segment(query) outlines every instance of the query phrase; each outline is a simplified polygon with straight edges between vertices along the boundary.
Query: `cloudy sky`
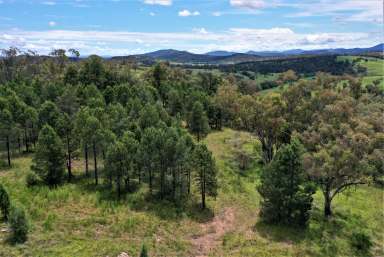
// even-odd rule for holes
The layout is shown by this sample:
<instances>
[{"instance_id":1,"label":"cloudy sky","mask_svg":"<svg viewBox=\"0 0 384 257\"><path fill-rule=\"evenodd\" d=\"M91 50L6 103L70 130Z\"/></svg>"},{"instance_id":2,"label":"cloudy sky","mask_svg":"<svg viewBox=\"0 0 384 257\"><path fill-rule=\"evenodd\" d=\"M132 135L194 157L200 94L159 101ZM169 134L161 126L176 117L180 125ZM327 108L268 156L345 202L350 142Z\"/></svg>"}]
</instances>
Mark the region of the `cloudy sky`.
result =
<instances>
[{"instance_id":1,"label":"cloudy sky","mask_svg":"<svg viewBox=\"0 0 384 257\"><path fill-rule=\"evenodd\" d=\"M102 0L0 0L0 48L15 46L25 50L29 49L37 51L42 54L48 52L54 48L77 48L82 54L119 55L131 54L171 48L199 53L215 50L237 51L242 52L250 50L258 51L263 50L312 49L346 47L367 47L383 42L383 0L377 0Z\"/></svg>"}]
</instances>

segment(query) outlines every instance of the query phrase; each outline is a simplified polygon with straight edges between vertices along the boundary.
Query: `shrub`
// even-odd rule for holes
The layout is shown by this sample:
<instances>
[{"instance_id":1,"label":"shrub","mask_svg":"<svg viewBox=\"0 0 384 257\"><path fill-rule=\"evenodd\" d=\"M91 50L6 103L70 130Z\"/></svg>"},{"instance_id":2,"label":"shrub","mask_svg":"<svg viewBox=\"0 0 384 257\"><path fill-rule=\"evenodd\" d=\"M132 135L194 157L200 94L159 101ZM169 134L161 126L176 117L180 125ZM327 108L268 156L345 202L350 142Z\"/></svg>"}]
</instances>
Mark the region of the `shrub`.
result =
<instances>
[{"instance_id":1,"label":"shrub","mask_svg":"<svg viewBox=\"0 0 384 257\"><path fill-rule=\"evenodd\" d=\"M26 177L26 185L29 187L37 185L41 182L40 178L38 177L36 173L32 172L29 172Z\"/></svg>"},{"instance_id":2,"label":"shrub","mask_svg":"<svg viewBox=\"0 0 384 257\"><path fill-rule=\"evenodd\" d=\"M2 214L4 219L7 220L9 215L10 203L9 195L8 194L4 187L0 184L0 210Z\"/></svg>"},{"instance_id":3,"label":"shrub","mask_svg":"<svg viewBox=\"0 0 384 257\"><path fill-rule=\"evenodd\" d=\"M373 244L369 235L368 235L364 232L353 232L351 238L351 245L356 249L363 252L368 252L372 246Z\"/></svg>"},{"instance_id":4,"label":"shrub","mask_svg":"<svg viewBox=\"0 0 384 257\"><path fill-rule=\"evenodd\" d=\"M148 257L148 252L145 244L143 244L142 247L140 255L140 257Z\"/></svg>"},{"instance_id":5,"label":"shrub","mask_svg":"<svg viewBox=\"0 0 384 257\"><path fill-rule=\"evenodd\" d=\"M28 223L24 210L18 207L12 207L11 210L9 217L9 222L12 234L11 235L11 240L15 243L22 243L26 241L27 240L28 226L29 228Z\"/></svg>"}]
</instances>

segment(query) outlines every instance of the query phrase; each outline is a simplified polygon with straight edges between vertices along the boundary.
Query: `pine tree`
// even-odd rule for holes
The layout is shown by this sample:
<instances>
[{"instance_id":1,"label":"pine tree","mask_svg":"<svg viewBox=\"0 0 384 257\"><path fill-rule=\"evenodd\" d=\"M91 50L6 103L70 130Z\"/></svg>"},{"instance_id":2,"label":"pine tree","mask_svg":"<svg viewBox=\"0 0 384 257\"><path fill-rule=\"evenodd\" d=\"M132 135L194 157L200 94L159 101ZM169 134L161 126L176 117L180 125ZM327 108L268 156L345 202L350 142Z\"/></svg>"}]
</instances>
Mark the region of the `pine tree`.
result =
<instances>
[{"instance_id":1,"label":"pine tree","mask_svg":"<svg viewBox=\"0 0 384 257\"><path fill-rule=\"evenodd\" d=\"M263 220L269 223L281 223L281 224L305 226L309 218L309 212L311 208L313 199L312 196L315 191L311 183L306 179L302 165L302 145L296 140L292 140L291 144L283 145L276 154L271 162L262 173L261 180L261 185L257 188L262 197L261 206L262 206L260 214Z\"/></svg>"},{"instance_id":2,"label":"pine tree","mask_svg":"<svg viewBox=\"0 0 384 257\"><path fill-rule=\"evenodd\" d=\"M32 168L44 183L50 186L59 185L62 181L64 170L65 158L65 154L62 142L61 140L52 127L46 124L41 130L39 134L35 155L34 155Z\"/></svg>"},{"instance_id":3,"label":"pine tree","mask_svg":"<svg viewBox=\"0 0 384 257\"><path fill-rule=\"evenodd\" d=\"M200 144L195 147L193 154L193 158L197 173L197 180L201 195L202 202L201 203L202 209L206 209L206 195L213 196L217 196L217 186L216 167L214 157L213 159L212 154L204 144Z\"/></svg>"},{"instance_id":4,"label":"pine tree","mask_svg":"<svg viewBox=\"0 0 384 257\"><path fill-rule=\"evenodd\" d=\"M9 196L7 192L3 186L4 185L0 184L0 210L4 219L7 220L8 220L10 208L10 201Z\"/></svg>"},{"instance_id":5,"label":"pine tree","mask_svg":"<svg viewBox=\"0 0 384 257\"><path fill-rule=\"evenodd\" d=\"M26 241L29 227L27 218L26 217L24 210L18 207L12 207L11 210L9 218L9 222L11 229L12 233L11 236L11 240L16 243L22 243Z\"/></svg>"},{"instance_id":6,"label":"pine tree","mask_svg":"<svg viewBox=\"0 0 384 257\"><path fill-rule=\"evenodd\" d=\"M106 158L106 162L105 167L111 178L115 178L118 196L119 200L121 196L121 182L125 174L126 169L125 164L127 153L126 154L126 149L123 143L118 141L113 144L111 144L107 152Z\"/></svg>"},{"instance_id":7,"label":"pine tree","mask_svg":"<svg viewBox=\"0 0 384 257\"><path fill-rule=\"evenodd\" d=\"M194 103L189 119L188 124L189 129L191 133L196 135L198 142L202 137L206 136L209 131L209 128L208 119L203 106L200 102L199 103L198 101Z\"/></svg>"}]
</instances>

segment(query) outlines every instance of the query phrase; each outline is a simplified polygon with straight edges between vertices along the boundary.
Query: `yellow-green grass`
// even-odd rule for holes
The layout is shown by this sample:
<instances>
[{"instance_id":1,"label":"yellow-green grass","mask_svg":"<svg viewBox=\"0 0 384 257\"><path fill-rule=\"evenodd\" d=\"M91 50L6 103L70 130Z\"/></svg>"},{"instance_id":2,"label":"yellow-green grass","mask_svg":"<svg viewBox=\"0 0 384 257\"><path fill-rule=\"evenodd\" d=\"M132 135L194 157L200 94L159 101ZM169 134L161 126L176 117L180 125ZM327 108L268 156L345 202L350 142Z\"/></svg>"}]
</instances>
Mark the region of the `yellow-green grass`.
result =
<instances>
[{"instance_id":1,"label":"yellow-green grass","mask_svg":"<svg viewBox=\"0 0 384 257\"><path fill-rule=\"evenodd\" d=\"M4 184L11 196L12 202L24 206L30 219L31 227L28 242L15 246L7 243L8 232L0 232L0 256L115 256L124 251L136 257L143 242L149 246L150 256L193 256L194 250L190 239L202 233L199 224L209 218L210 211L199 214L197 192L194 193L194 199L183 209L178 208L167 202L158 203L148 200L146 187L125 196L121 202L116 202L114 194L110 194L102 185L95 189L92 181L81 178L83 171L79 162L75 167L76 181L70 184L66 183L54 189L45 187L25 188L25 174L30 170L31 156L24 156L14 160L14 166L10 169L0 171L0 183ZM383 210L383 190L373 187L363 186L337 197L333 204L335 216L327 222L322 215L323 206L321 192L316 194L312 216L308 230L301 230L278 226L272 226L261 223L258 217L260 197L256 189L261 168L257 151L257 140L248 133L226 129L219 132L212 132L204 141L212 152L217 162L220 189L217 199L209 198L208 205L213 213L217 213L229 206L235 211L234 230L225 234L217 248L212 251L209 256L348 256L364 256L354 250L349 243L352 232L363 230L373 238L375 245L371 252L372 256L384 256L384 252L380 245L383 240L384 227ZM249 168L244 171L239 170L235 154L241 148L255 158ZM5 223L0 224L3 229L7 227Z\"/></svg>"}]
</instances>

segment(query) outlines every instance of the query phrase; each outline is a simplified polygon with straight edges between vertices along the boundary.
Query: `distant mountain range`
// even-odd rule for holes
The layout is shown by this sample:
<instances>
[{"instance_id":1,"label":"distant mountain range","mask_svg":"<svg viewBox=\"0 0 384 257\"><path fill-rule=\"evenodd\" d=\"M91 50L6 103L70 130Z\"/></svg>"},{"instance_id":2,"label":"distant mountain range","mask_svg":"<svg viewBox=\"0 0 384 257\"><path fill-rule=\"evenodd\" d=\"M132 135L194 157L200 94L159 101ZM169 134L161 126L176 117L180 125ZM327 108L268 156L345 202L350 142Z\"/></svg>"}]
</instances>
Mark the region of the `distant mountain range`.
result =
<instances>
[{"instance_id":1,"label":"distant mountain range","mask_svg":"<svg viewBox=\"0 0 384 257\"><path fill-rule=\"evenodd\" d=\"M284 51L249 51L245 53L241 53L225 51L213 51L203 54L196 54L185 51L181 51L172 49L160 50L143 54L127 56L116 56L111 59L133 59L142 62L154 62L157 60L167 61L175 63L192 64L229 64L254 61L300 55L327 55L331 54L344 55L354 55L372 52L383 52L384 48L384 44L380 44L375 46L367 48L358 48L346 49L344 48L330 49L308 50L296 49Z\"/></svg>"}]
</instances>

